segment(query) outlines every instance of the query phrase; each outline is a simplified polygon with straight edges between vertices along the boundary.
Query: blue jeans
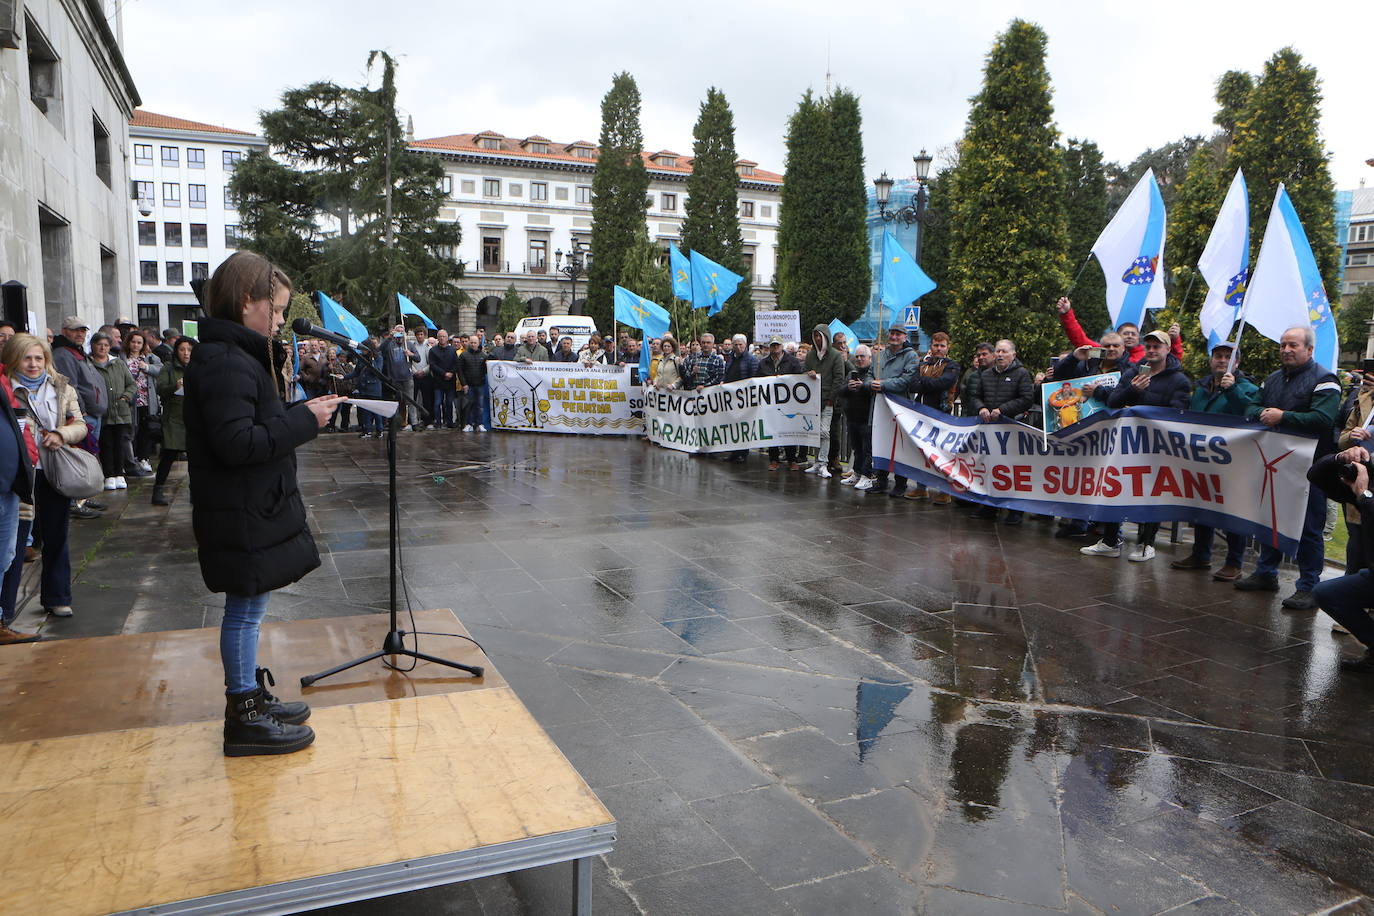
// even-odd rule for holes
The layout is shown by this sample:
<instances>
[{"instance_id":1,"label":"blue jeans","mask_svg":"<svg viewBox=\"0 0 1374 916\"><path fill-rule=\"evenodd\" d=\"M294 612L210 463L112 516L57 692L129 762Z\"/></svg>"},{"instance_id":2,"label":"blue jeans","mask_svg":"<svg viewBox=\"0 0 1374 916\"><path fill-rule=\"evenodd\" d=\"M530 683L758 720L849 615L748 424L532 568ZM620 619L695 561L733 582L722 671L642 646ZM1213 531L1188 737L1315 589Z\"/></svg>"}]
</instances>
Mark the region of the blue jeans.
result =
<instances>
[{"instance_id":1,"label":"blue jeans","mask_svg":"<svg viewBox=\"0 0 1374 916\"><path fill-rule=\"evenodd\" d=\"M70 606L72 601L69 544L70 499L59 493L48 484L42 471L38 470L35 475L35 524L41 533L42 547L42 563L40 587L40 600L44 608Z\"/></svg>"},{"instance_id":2,"label":"blue jeans","mask_svg":"<svg viewBox=\"0 0 1374 916\"><path fill-rule=\"evenodd\" d=\"M358 409L358 418L360 430L363 433L375 432L379 437L383 432L383 421L381 417L359 406Z\"/></svg>"},{"instance_id":3,"label":"blue jeans","mask_svg":"<svg viewBox=\"0 0 1374 916\"><path fill-rule=\"evenodd\" d=\"M474 426L483 425L484 411L483 406L486 401L487 388L485 384L481 386L469 386L466 393L466 400L464 412L464 424Z\"/></svg>"},{"instance_id":4,"label":"blue jeans","mask_svg":"<svg viewBox=\"0 0 1374 916\"><path fill-rule=\"evenodd\" d=\"M1212 554L1215 532L1214 527L1194 524L1193 528L1194 532L1194 546L1191 553L1202 562L1210 562ZM1243 565L1243 559L1247 539L1245 535L1228 531L1224 533L1228 548L1224 565L1239 568Z\"/></svg>"},{"instance_id":5,"label":"blue jeans","mask_svg":"<svg viewBox=\"0 0 1374 916\"><path fill-rule=\"evenodd\" d=\"M24 548L24 541L19 539L19 497L13 491L0 495L0 557L7 557L13 559L18 558L21 574ZM15 609L18 581L16 577L14 594L10 594L0 591L0 614L6 624L15 617Z\"/></svg>"},{"instance_id":6,"label":"blue jeans","mask_svg":"<svg viewBox=\"0 0 1374 916\"><path fill-rule=\"evenodd\" d=\"M1324 567L1324 553L1323 532L1326 516L1326 496L1319 486L1310 485L1302 532L1296 557L1299 574L1295 591L1312 591L1319 581ZM1275 578L1283 555L1282 551L1272 546L1272 540L1262 538L1255 575Z\"/></svg>"},{"instance_id":7,"label":"blue jeans","mask_svg":"<svg viewBox=\"0 0 1374 916\"><path fill-rule=\"evenodd\" d=\"M3 612L3 623L9 625L17 615L17 597L24 570L24 555L32 536L32 521L19 521L15 552L10 565L4 575L3 585L0 589L0 608Z\"/></svg>"},{"instance_id":8,"label":"blue jeans","mask_svg":"<svg viewBox=\"0 0 1374 916\"><path fill-rule=\"evenodd\" d=\"M433 401L433 421L435 425L452 426L454 421L454 399L455 391L452 385L452 380L438 379L436 383Z\"/></svg>"},{"instance_id":9,"label":"blue jeans","mask_svg":"<svg viewBox=\"0 0 1374 916\"><path fill-rule=\"evenodd\" d=\"M227 693L246 693L256 689L257 648L260 624L267 610L270 592L254 596L226 595L224 615L221 626L220 649Z\"/></svg>"},{"instance_id":10,"label":"blue jeans","mask_svg":"<svg viewBox=\"0 0 1374 916\"><path fill-rule=\"evenodd\" d=\"M1345 627L1367 648L1374 650L1374 621L1366 609L1374 605L1374 575L1367 568L1354 574L1319 582L1312 591L1320 608Z\"/></svg>"}]
</instances>

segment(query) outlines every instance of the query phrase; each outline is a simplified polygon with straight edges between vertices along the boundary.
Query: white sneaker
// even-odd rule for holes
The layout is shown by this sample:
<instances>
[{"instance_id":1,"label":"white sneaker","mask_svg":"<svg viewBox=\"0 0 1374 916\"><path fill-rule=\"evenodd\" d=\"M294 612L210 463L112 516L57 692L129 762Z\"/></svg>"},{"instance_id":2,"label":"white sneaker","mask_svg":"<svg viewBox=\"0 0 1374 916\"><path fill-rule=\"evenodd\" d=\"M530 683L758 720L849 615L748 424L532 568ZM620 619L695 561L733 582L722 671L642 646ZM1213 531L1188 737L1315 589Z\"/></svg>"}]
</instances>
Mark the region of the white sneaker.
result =
<instances>
[{"instance_id":1,"label":"white sneaker","mask_svg":"<svg viewBox=\"0 0 1374 916\"><path fill-rule=\"evenodd\" d=\"M124 477L120 476L115 478L116 486L117 489L127 489L128 485Z\"/></svg>"},{"instance_id":2,"label":"white sneaker","mask_svg":"<svg viewBox=\"0 0 1374 916\"><path fill-rule=\"evenodd\" d=\"M469 432L473 431L473 425L465 425L462 430L464 432Z\"/></svg>"},{"instance_id":3,"label":"white sneaker","mask_svg":"<svg viewBox=\"0 0 1374 916\"><path fill-rule=\"evenodd\" d=\"M116 479L112 477L105 477L103 484L103 490L112 491L118 489Z\"/></svg>"},{"instance_id":4,"label":"white sneaker","mask_svg":"<svg viewBox=\"0 0 1374 916\"><path fill-rule=\"evenodd\" d=\"M846 470L842 476L842 481L850 482L851 483L855 481L858 475L852 470Z\"/></svg>"},{"instance_id":5,"label":"white sneaker","mask_svg":"<svg viewBox=\"0 0 1374 916\"><path fill-rule=\"evenodd\" d=\"M814 462L802 469L804 473L811 474L817 473L819 465Z\"/></svg>"},{"instance_id":6,"label":"white sneaker","mask_svg":"<svg viewBox=\"0 0 1374 916\"><path fill-rule=\"evenodd\" d=\"M1131 550L1127 559L1132 562L1142 562L1150 560L1154 558L1156 554L1155 550L1152 546L1146 545L1141 545Z\"/></svg>"},{"instance_id":7,"label":"white sneaker","mask_svg":"<svg viewBox=\"0 0 1374 916\"><path fill-rule=\"evenodd\" d=\"M824 465L820 465L816 472L818 477L822 479L829 479L833 477L832 472Z\"/></svg>"},{"instance_id":8,"label":"white sneaker","mask_svg":"<svg viewBox=\"0 0 1374 916\"><path fill-rule=\"evenodd\" d=\"M479 424L476 428L476 431L481 432L485 432L489 430L483 425Z\"/></svg>"},{"instance_id":9,"label":"white sneaker","mask_svg":"<svg viewBox=\"0 0 1374 916\"><path fill-rule=\"evenodd\" d=\"M857 491L865 491L871 489L875 482L873 477L861 476L855 484L853 488Z\"/></svg>"},{"instance_id":10,"label":"white sneaker","mask_svg":"<svg viewBox=\"0 0 1374 916\"><path fill-rule=\"evenodd\" d=\"M1121 554L1121 546L1109 546L1104 541L1100 541L1095 544L1090 546L1080 548L1080 553L1086 556L1119 557Z\"/></svg>"},{"instance_id":11,"label":"white sneaker","mask_svg":"<svg viewBox=\"0 0 1374 916\"><path fill-rule=\"evenodd\" d=\"M56 606L46 608L47 612L57 617L69 617L73 616L73 609L69 606Z\"/></svg>"},{"instance_id":12,"label":"white sneaker","mask_svg":"<svg viewBox=\"0 0 1374 916\"><path fill-rule=\"evenodd\" d=\"M151 472L152 469L148 460L146 459L140 459L137 463L142 470L146 472Z\"/></svg>"},{"instance_id":13,"label":"white sneaker","mask_svg":"<svg viewBox=\"0 0 1374 916\"><path fill-rule=\"evenodd\" d=\"M857 484L861 478L856 475L850 474L840 478L841 485L848 486L853 486Z\"/></svg>"}]
</instances>

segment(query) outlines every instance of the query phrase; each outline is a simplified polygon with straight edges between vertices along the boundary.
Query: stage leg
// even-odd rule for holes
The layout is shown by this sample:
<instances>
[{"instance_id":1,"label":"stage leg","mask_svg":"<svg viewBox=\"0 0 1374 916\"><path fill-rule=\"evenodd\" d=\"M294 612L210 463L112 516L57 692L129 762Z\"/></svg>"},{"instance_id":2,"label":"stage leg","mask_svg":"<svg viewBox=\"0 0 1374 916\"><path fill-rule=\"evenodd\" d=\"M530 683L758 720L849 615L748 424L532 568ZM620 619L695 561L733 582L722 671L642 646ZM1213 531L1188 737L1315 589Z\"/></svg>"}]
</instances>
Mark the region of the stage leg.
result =
<instances>
[{"instance_id":1,"label":"stage leg","mask_svg":"<svg viewBox=\"0 0 1374 916\"><path fill-rule=\"evenodd\" d=\"M573 860L573 916L589 916L592 912L592 857L584 857Z\"/></svg>"}]
</instances>

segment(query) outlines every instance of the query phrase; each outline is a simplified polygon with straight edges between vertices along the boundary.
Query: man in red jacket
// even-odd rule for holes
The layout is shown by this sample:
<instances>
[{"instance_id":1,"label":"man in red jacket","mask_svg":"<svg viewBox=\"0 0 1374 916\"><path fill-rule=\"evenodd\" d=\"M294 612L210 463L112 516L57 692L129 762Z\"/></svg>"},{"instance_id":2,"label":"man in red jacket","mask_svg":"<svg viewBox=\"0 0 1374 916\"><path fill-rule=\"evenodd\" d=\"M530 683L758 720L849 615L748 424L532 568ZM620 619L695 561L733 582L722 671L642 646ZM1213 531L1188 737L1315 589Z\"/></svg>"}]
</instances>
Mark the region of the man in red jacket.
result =
<instances>
[{"instance_id":1,"label":"man in red jacket","mask_svg":"<svg viewBox=\"0 0 1374 916\"><path fill-rule=\"evenodd\" d=\"M1074 349L1086 346L1095 347L1100 345L1087 336L1072 309L1071 301L1066 297L1062 297L1056 302L1060 320L1066 334ZM1117 330L1121 334L1126 350L1126 360L1131 363L1139 362L1144 357L1144 347L1140 340L1139 327L1130 321L1120 325ZM1175 357L1182 361L1184 352L1179 323L1174 323L1169 329L1171 344L1170 350Z\"/></svg>"}]
</instances>

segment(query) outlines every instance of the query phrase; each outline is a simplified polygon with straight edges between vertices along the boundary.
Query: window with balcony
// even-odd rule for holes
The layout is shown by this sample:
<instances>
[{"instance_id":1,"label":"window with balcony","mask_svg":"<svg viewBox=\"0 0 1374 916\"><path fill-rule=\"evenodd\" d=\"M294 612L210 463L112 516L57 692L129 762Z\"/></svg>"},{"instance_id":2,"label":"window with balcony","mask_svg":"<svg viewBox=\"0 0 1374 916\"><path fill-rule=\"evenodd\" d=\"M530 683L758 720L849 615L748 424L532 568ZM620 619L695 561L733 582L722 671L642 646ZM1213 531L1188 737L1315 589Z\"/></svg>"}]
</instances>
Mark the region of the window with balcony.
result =
<instances>
[{"instance_id":1,"label":"window with balcony","mask_svg":"<svg viewBox=\"0 0 1374 916\"><path fill-rule=\"evenodd\" d=\"M546 239L529 239L528 266L530 273L541 274L546 273L548 243Z\"/></svg>"},{"instance_id":2,"label":"window with balcony","mask_svg":"<svg viewBox=\"0 0 1374 916\"><path fill-rule=\"evenodd\" d=\"M491 236L482 238L482 270L487 271L500 271L502 267L501 244L502 240L500 236Z\"/></svg>"}]
</instances>

